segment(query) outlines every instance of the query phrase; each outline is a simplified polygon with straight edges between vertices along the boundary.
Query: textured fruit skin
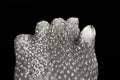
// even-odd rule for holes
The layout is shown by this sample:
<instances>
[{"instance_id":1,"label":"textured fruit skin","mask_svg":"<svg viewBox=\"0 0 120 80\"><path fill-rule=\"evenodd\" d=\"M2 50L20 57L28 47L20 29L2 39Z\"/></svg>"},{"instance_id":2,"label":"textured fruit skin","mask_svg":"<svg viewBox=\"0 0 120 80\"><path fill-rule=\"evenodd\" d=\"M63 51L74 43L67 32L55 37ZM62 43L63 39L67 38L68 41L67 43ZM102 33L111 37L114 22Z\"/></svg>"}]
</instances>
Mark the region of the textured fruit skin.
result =
<instances>
[{"instance_id":1,"label":"textured fruit skin","mask_svg":"<svg viewBox=\"0 0 120 80\"><path fill-rule=\"evenodd\" d=\"M86 42L86 40L84 40L82 36L78 27L78 19L76 18L70 18L66 21L61 18L57 18L52 21L51 26L48 22L44 21L39 22L36 27L34 35L26 34L21 34L16 37L14 43L15 41L15 47L14 45L16 57L16 62L14 78L16 80L97 80L98 72L98 64L97 59L95 54L94 43L95 39L93 37L90 39L91 41Z\"/></svg>"}]
</instances>

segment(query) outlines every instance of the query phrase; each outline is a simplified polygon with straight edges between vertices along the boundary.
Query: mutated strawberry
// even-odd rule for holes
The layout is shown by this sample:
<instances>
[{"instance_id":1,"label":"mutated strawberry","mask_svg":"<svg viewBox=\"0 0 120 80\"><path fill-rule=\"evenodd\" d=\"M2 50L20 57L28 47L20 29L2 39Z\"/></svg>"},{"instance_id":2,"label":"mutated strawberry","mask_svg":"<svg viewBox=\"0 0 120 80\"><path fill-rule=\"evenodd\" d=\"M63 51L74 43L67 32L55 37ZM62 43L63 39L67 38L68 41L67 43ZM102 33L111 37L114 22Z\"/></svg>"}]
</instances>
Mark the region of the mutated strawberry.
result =
<instances>
[{"instance_id":1,"label":"mutated strawberry","mask_svg":"<svg viewBox=\"0 0 120 80\"><path fill-rule=\"evenodd\" d=\"M15 41L15 46L14 44L16 57L15 76L15 80L97 80L98 72L98 64L97 59L95 53L95 48L94 50L96 32L93 26L89 25L84 28L80 33L80 30L78 25L79 23L78 18L70 18L66 21L61 18L56 18L51 22L51 26L47 21L42 21L36 24L35 33L34 35L26 34L21 34L16 37L14 43Z\"/></svg>"}]
</instances>

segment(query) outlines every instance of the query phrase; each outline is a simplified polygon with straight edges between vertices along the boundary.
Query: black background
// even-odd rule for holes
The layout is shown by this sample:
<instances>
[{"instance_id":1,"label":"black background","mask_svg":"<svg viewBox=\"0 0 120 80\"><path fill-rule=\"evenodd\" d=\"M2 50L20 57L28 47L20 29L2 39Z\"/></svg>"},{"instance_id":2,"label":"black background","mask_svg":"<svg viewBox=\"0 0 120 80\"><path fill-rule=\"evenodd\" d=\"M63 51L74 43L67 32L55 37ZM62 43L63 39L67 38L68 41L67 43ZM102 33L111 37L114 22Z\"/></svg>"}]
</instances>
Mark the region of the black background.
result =
<instances>
[{"instance_id":1,"label":"black background","mask_svg":"<svg viewBox=\"0 0 120 80\"><path fill-rule=\"evenodd\" d=\"M14 78L14 70L15 62L14 43L14 38L19 34L34 34L34 30L37 22L44 20L48 21L49 23L55 18L61 17L62 18L67 19L70 17L78 17L80 22L79 25L81 30L87 25L92 25L95 27L96 31L96 43L95 48L99 66L99 73L98 80L117 80L117 76L118 66L118 60L120 56L117 54L120 53L115 50L117 50L117 46L116 46L119 42L116 41L117 38L118 40L118 36L116 36L118 32L116 30L117 26L111 24L117 19L114 18L116 14L115 9L117 8L113 8L114 3L110 4L108 3L110 2L94 2L96 1L90 2L86 1L84 2L78 1L72 0L74 1L57 1L59 0L53 1L41 1L37 2L29 1L17 0L19 1L10 0L12 1L6 1L2 3L1 2L0 13L0 37L1 44L0 51L1 49L0 56L0 65L1 69L0 74L1 72L1 78L0 80L13 80ZM114 32L117 32L115 36L114 33Z\"/></svg>"}]
</instances>

